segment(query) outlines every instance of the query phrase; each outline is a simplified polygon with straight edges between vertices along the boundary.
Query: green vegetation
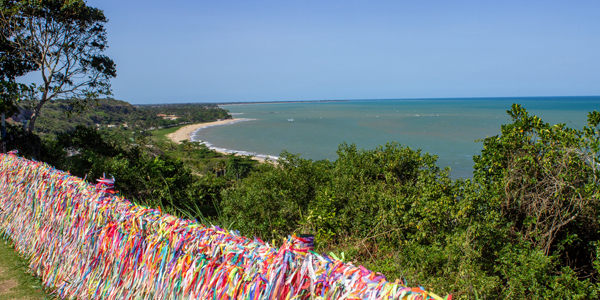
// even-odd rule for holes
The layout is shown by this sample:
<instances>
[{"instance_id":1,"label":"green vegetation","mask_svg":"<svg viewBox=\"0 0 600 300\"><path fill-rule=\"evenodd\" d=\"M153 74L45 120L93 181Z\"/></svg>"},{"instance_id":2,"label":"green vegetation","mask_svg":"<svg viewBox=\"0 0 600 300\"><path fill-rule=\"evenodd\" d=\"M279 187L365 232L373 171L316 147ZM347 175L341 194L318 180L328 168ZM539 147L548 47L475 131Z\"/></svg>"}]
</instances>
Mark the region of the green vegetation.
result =
<instances>
[{"instance_id":1,"label":"green vegetation","mask_svg":"<svg viewBox=\"0 0 600 300\"><path fill-rule=\"evenodd\" d=\"M163 137L177 126L228 118L227 111L211 105L187 104L137 106L111 99L97 100L100 95L110 95L109 78L116 76L113 62L102 54L106 47L105 18L101 10L87 6L83 0L31 1L8 0L0 2L0 111L13 121L3 142L8 150L17 149L22 156L41 160L93 182L105 174L115 177L117 190L124 196L143 204L162 207L163 211L216 224L278 243L289 233L315 234L317 251L330 252L394 278L402 278L410 286L420 285L439 294L450 293L459 299L579 299L600 297L600 129L600 113L594 111L588 115L588 126L580 130L545 123L516 104L508 112L514 122L503 126L500 135L483 139L482 153L475 157L473 180L450 180L447 169L437 167L435 156L394 143L371 150L359 150L354 145L340 144L337 161L312 161L284 151L277 164L257 164L248 157L219 154L198 143L174 144ZM42 86L17 84L15 79L36 69L45 75ZM30 119L29 131L13 124ZM53 34L53 38L41 39L36 37ZM30 297L24 293L14 297Z\"/></svg>"},{"instance_id":2,"label":"green vegetation","mask_svg":"<svg viewBox=\"0 0 600 300\"><path fill-rule=\"evenodd\" d=\"M74 106L76 102L69 100L61 100L49 101L41 111L41 116L38 120L35 132L43 136L54 136L60 133L74 130L77 125L94 126L103 130L130 131L143 131L180 126L185 124L211 121L221 119L232 118L227 114L227 110L222 109L213 104L198 104L170 105L167 110L164 105L145 106L134 106L124 101L109 99L100 99L96 104L88 107L83 111L78 111ZM174 120L162 117L161 115L177 116ZM154 134L159 138L163 134ZM28 112L24 111L21 116ZM14 119L21 119L19 116Z\"/></svg>"},{"instance_id":3,"label":"green vegetation","mask_svg":"<svg viewBox=\"0 0 600 300\"><path fill-rule=\"evenodd\" d=\"M179 126L155 130L151 132L152 137L158 142L161 143L165 143L169 141L168 137L167 139L167 135L168 135L175 132L179 129L186 125L183 125Z\"/></svg>"},{"instance_id":4,"label":"green vegetation","mask_svg":"<svg viewBox=\"0 0 600 300\"><path fill-rule=\"evenodd\" d=\"M70 171L74 175L87 178L91 183L107 174L117 179L116 189L123 195L146 205L158 206L182 216L201 219L205 217L217 215L220 201L220 191L232 185L233 172L222 172L223 167L233 170L238 166L257 164L248 157L239 157L217 153L198 143L188 143L176 144L172 142L159 143L146 136L139 136L130 140L128 145L123 146L128 140L113 131L111 136L92 127L78 126L75 130L58 135L55 140L45 139L38 142L40 151L36 152L45 161L61 169ZM17 133L14 127L9 131L10 137ZM34 155L27 148L23 155ZM35 140L35 135L28 136Z\"/></svg>"},{"instance_id":5,"label":"green vegetation","mask_svg":"<svg viewBox=\"0 0 600 300\"><path fill-rule=\"evenodd\" d=\"M28 71L39 71L41 85L31 84L27 89L27 95L32 113L29 117L28 131L33 131L42 108L48 101L59 98L71 99L75 108L84 108L100 96L111 94L109 79L116 77L115 63L103 53L107 48L107 39L104 24L108 21L102 10L89 6L82 0L59 1L49 0L36 1L4 0L1 4L0 23L2 38L9 47L5 59L22 61Z\"/></svg>"},{"instance_id":6,"label":"green vegetation","mask_svg":"<svg viewBox=\"0 0 600 300\"><path fill-rule=\"evenodd\" d=\"M18 256L12 247L10 241L3 238L0 238L0 269L0 300L21 299L55 299L44 291L43 285L40 279L28 273L28 261Z\"/></svg>"},{"instance_id":7,"label":"green vegetation","mask_svg":"<svg viewBox=\"0 0 600 300\"><path fill-rule=\"evenodd\" d=\"M232 118L227 113L223 114L223 110L213 110L218 107L213 104L197 104L189 103L187 104L168 104L140 105L136 106L141 110L169 116L176 116L180 119L175 120L171 120L175 122L166 122L163 124L178 124L182 122L190 122L195 123L211 121L218 119ZM164 121L169 121L168 119Z\"/></svg>"},{"instance_id":8,"label":"green vegetation","mask_svg":"<svg viewBox=\"0 0 600 300\"><path fill-rule=\"evenodd\" d=\"M93 182L106 174L116 179L115 187L122 195L142 204L161 207L163 211L232 229L278 243L290 233L315 234L317 251L331 253L385 274L390 278L402 278L410 286L420 285L439 294L451 293L457 299L548 299L600 298L600 129L600 113L594 111L588 115L588 126L580 130L546 123L515 104L508 112L514 122L503 126L500 135L484 139L482 153L475 157L473 180L450 180L448 170L437 167L435 156L393 142L372 150L359 150L354 145L340 144L337 161L312 161L284 151L277 164L257 164L248 157L219 154L198 143L190 142L175 144L165 138L176 126L228 118L227 111L212 105L188 104L134 106L114 99L97 99L102 95L110 95L109 78L116 76L114 62L102 54L107 44L102 10L87 6L82 0L32 1L7 0L0 2L0 112L12 117L13 124L29 119L29 130L10 125L4 142L7 149L18 149L23 156L44 161ZM36 69L43 74L44 84L27 86L15 83L17 78ZM39 39L41 35L55 35L48 39Z\"/></svg>"},{"instance_id":9,"label":"green vegetation","mask_svg":"<svg viewBox=\"0 0 600 300\"><path fill-rule=\"evenodd\" d=\"M527 113L522 107L515 105L508 112L514 123L502 126L502 134L483 140L484 150L477 156L473 180L450 180L446 171L435 166L435 157L394 143L372 150L357 150L354 145L341 144L336 162L304 160L297 156L283 153L279 166L264 165L259 172L255 172L234 189L225 190L223 200L224 221L244 234L276 239L291 232L315 234L319 251L343 252L346 258L382 272L392 278L405 278L410 285L422 285L439 293L450 293L459 298L598 298L599 247L600 243L598 216L600 135L598 129L600 115L597 111L589 115L589 126L581 130L571 129L562 124L552 126Z\"/></svg>"},{"instance_id":10,"label":"green vegetation","mask_svg":"<svg viewBox=\"0 0 600 300\"><path fill-rule=\"evenodd\" d=\"M57 139L43 139L18 129L11 129L12 147L23 149L25 156L37 155L60 169L67 170L92 182L106 173L115 177L117 190L138 202L163 208L171 213L236 230L247 236L255 235L278 244L290 233L315 234L317 251L331 253L385 274L389 278L401 278L411 286L420 285L439 294L451 293L457 299L536 298L578 299L599 297L600 246L599 221L600 171L600 113L595 111L588 115L589 126L579 130L545 123L516 104L508 112L514 122L503 126L500 135L484 139L482 153L475 157L474 178L470 180L451 180L447 170L437 167L435 156L395 143L390 143L372 150L359 150L354 145L340 144L337 161L312 161L284 151L278 164L257 164L246 157L218 154L197 143L176 144L157 137L172 132L172 128L127 138L127 130L100 131L87 127L78 127L73 131L57 135Z\"/></svg>"}]
</instances>

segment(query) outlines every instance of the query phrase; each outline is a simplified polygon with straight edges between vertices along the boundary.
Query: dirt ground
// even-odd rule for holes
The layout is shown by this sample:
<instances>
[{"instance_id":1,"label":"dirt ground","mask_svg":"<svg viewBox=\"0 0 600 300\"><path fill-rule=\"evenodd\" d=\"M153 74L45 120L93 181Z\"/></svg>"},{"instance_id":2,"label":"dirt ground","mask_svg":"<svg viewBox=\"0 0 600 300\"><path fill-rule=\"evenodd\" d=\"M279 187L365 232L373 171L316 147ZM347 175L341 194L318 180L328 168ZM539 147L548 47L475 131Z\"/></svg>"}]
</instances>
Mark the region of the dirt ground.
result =
<instances>
[{"instance_id":1,"label":"dirt ground","mask_svg":"<svg viewBox=\"0 0 600 300\"><path fill-rule=\"evenodd\" d=\"M5 278L5 272L6 272L4 267L0 267L0 295L3 295L8 293L18 285L17 281L13 279L7 278Z\"/></svg>"},{"instance_id":2,"label":"dirt ground","mask_svg":"<svg viewBox=\"0 0 600 300\"><path fill-rule=\"evenodd\" d=\"M26 299L30 300L45 299L55 299L43 291L42 284L40 280L27 273L27 261L19 256L15 253L11 244L0 237L0 300L17 300Z\"/></svg>"}]
</instances>

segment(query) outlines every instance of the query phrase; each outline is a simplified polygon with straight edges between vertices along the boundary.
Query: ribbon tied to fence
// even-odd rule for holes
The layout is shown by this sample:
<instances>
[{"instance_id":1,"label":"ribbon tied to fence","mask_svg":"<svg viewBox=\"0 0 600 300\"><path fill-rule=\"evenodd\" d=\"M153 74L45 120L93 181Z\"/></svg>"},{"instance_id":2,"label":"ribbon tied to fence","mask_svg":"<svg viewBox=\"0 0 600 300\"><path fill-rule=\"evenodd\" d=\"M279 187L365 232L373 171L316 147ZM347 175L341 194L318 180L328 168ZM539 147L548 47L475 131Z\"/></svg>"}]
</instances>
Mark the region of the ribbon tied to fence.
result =
<instances>
[{"instance_id":1,"label":"ribbon tied to fence","mask_svg":"<svg viewBox=\"0 0 600 300\"><path fill-rule=\"evenodd\" d=\"M256 238L250 239L215 226L206 226L193 221L163 213L159 210L135 204L113 193L113 180L100 180L97 186L43 163L20 158L14 154L0 154L0 230L14 242L16 250L30 258L30 270L61 298L92 299L382 299L446 299L427 292L422 288L408 288L398 280L390 282L382 275L351 263L345 263L332 256L320 255L312 250L310 238L292 236L278 249Z\"/></svg>"}]
</instances>

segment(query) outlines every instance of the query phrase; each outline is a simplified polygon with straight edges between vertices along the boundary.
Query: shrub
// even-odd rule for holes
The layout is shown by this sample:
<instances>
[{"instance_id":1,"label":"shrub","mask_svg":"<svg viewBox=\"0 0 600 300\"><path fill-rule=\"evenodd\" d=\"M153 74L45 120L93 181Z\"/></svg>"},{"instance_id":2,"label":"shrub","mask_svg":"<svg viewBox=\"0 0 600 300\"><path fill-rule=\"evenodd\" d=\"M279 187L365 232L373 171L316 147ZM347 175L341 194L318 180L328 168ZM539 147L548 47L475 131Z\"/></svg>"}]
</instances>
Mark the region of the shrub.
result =
<instances>
[{"instance_id":1,"label":"shrub","mask_svg":"<svg viewBox=\"0 0 600 300\"><path fill-rule=\"evenodd\" d=\"M243 234L251 236L255 235L267 239L278 238L294 231L298 228L298 223L307 212L308 205L314 200L318 187L328 181L331 164L325 161L315 162L284 152L280 156L277 165L264 164L236 187L225 191L222 204L225 219L227 224L240 230Z\"/></svg>"}]
</instances>

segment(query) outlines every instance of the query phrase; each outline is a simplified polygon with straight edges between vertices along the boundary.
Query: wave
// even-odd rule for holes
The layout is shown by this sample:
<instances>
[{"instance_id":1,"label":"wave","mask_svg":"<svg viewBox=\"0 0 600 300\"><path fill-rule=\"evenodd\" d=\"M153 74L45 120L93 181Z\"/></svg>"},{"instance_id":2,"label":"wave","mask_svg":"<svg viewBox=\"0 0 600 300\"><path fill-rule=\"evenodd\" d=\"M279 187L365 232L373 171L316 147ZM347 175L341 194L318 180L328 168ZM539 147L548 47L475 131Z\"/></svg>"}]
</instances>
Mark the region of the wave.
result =
<instances>
[{"instance_id":1,"label":"wave","mask_svg":"<svg viewBox=\"0 0 600 300\"><path fill-rule=\"evenodd\" d=\"M215 146L211 143L207 141L201 140L197 138L197 134L203 129L211 127L229 125L241 122L250 121L256 120L257 119L244 118L240 118L228 123L211 125L199 128L190 134L190 140L196 142L200 142L206 145L209 149L224 153L236 153L240 155L251 156L263 159L276 160L280 158L278 156L263 154L255 152L240 150L231 149L218 147Z\"/></svg>"},{"instance_id":2,"label":"wave","mask_svg":"<svg viewBox=\"0 0 600 300\"><path fill-rule=\"evenodd\" d=\"M199 128L192 132L190 135L192 141L198 141L194 139L194 138L197 133L203 129L212 127L219 126L229 125L241 122L248 121L252 121L257 119L243 118L237 118L239 119L234 119L230 122L217 124L207 125Z\"/></svg>"}]
</instances>

